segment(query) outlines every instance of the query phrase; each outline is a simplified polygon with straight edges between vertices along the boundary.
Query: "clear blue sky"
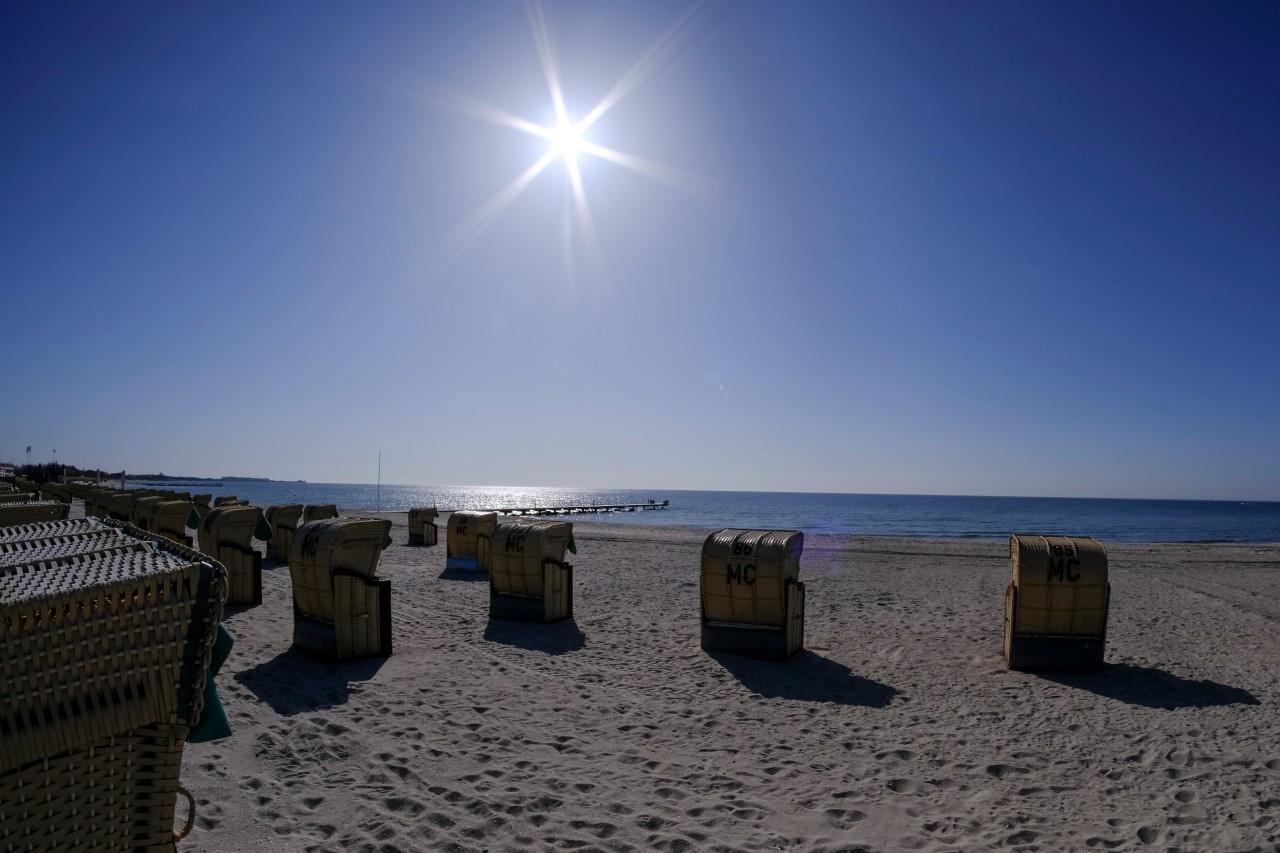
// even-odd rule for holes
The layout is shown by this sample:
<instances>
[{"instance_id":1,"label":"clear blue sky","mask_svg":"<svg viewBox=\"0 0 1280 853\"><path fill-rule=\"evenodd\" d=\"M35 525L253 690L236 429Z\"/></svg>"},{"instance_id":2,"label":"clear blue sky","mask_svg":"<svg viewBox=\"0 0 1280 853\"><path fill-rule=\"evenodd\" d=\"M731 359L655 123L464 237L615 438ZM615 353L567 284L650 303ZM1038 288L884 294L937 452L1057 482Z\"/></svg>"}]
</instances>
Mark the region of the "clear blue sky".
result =
<instances>
[{"instance_id":1,"label":"clear blue sky","mask_svg":"<svg viewBox=\"0 0 1280 853\"><path fill-rule=\"evenodd\" d=\"M1280 11L1276 3L869 2L313 3L6 3L0 28L0 459L68 462L137 472L358 482L392 483L1253 499L1280 500ZM543 158L552 143L530 129L555 126L554 87L574 123L606 104L569 157Z\"/></svg>"}]
</instances>

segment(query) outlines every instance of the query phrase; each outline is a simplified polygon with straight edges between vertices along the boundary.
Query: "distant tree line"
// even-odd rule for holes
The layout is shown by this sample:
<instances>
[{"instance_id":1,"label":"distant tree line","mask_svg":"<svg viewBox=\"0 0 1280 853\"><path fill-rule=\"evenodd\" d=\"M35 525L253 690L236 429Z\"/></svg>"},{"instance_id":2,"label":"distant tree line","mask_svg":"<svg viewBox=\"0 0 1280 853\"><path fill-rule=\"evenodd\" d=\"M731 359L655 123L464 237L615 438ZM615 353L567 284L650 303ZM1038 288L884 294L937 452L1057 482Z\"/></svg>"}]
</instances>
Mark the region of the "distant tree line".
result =
<instances>
[{"instance_id":1,"label":"distant tree line","mask_svg":"<svg viewBox=\"0 0 1280 853\"><path fill-rule=\"evenodd\" d=\"M15 473L38 484L61 481L64 475L68 480L74 478L96 479L100 477L109 479L120 476L96 469L80 469L74 466L51 462L50 463L30 464L15 466Z\"/></svg>"}]
</instances>

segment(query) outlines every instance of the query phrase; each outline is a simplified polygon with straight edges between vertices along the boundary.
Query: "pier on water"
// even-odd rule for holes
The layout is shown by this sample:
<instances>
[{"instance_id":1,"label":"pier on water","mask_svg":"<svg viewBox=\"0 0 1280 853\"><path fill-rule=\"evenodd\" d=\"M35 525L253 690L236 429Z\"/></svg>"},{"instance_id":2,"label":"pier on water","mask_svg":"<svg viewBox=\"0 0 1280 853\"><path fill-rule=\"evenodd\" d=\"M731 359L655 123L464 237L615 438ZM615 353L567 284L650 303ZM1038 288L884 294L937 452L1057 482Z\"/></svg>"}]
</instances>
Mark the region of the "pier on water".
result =
<instances>
[{"instance_id":1,"label":"pier on water","mask_svg":"<svg viewBox=\"0 0 1280 853\"><path fill-rule=\"evenodd\" d=\"M592 513L628 512L666 509L670 503L667 499L660 502L651 500L645 503L613 504L597 504L577 506L521 507L494 508L478 510L482 512L496 512L502 515L566 515ZM441 510L441 512L453 512L458 510Z\"/></svg>"}]
</instances>

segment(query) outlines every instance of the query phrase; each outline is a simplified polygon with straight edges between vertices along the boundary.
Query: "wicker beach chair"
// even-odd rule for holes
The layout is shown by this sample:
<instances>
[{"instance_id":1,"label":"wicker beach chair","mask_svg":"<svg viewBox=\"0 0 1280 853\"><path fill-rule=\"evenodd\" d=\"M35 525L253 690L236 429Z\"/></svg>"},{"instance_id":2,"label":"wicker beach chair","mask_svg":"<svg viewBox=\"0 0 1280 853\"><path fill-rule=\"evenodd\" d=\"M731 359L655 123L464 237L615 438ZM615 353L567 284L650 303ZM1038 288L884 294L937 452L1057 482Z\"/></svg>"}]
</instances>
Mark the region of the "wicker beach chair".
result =
<instances>
[{"instance_id":1,"label":"wicker beach chair","mask_svg":"<svg viewBox=\"0 0 1280 853\"><path fill-rule=\"evenodd\" d=\"M176 838L189 831L195 819L194 799L178 786L184 743L203 709L204 689L225 593L225 573L216 561L134 530L143 547L129 552L73 556L11 565L0 569L0 654L0 783L0 848L11 850L66 850L82 848L140 851L174 851ZM175 834L176 802L181 791L189 805L185 829Z\"/></svg>"},{"instance_id":2,"label":"wicker beach chair","mask_svg":"<svg viewBox=\"0 0 1280 853\"><path fill-rule=\"evenodd\" d=\"M158 502L148 503L148 514L145 519L147 530L182 545L190 547L193 543L191 536L186 533L194 505L190 500L162 498ZM143 503L151 499L144 499Z\"/></svg>"},{"instance_id":3,"label":"wicker beach chair","mask_svg":"<svg viewBox=\"0 0 1280 853\"><path fill-rule=\"evenodd\" d=\"M27 503L37 501L41 499L38 493L12 490L0 494L0 504L15 503Z\"/></svg>"},{"instance_id":4,"label":"wicker beach chair","mask_svg":"<svg viewBox=\"0 0 1280 853\"><path fill-rule=\"evenodd\" d=\"M266 539L270 535L261 509L253 506L223 506L213 508L201 518L197 530L199 549L221 563L226 568L228 576L228 604L260 604L262 600L262 554L252 546L252 538Z\"/></svg>"},{"instance_id":5,"label":"wicker beach chair","mask_svg":"<svg viewBox=\"0 0 1280 853\"><path fill-rule=\"evenodd\" d=\"M447 522L446 537L446 569L452 569L488 571L488 556L490 537L499 514L493 512L464 510L452 512Z\"/></svg>"},{"instance_id":6,"label":"wicker beach chair","mask_svg":"<svg viewBox=\"0 0 1280 853\"><path fill-rule=\"evenodd\" d=\"M25 502L0 504L0 528L17 525L24 525L42 521L53 521L67 518L70 510L70 505L56 501L31 501Z\"/></svg>"},{"instance_id":7,"label":"wicker beach chair","mask_svg":"<svg viewBox=\"0 0 1280 853\"><path fill-rule=\"evenodd\" d=\"M572 541L572 523L504 516L495 522L487 549L490 578L490 617L526 621L552 622L571 617L573 613L573 566L564 560Z\"/></svg>"},{"instance_id":8,"label":"wicker beach chair","mask_svg":"<svg viewBox=\"0 0 1280 853\"><path fill-rule=\"evenodd\" d=\"M433 546L437 544L438 538L438 528L436 521L439 513L435 507L410 508L408 515L408 545L415 546Z\"/></svg>"},{"instance_id":9,"label":"wicker beach chair","mask_svg":"<svg viewBox=\"0 0 1280 853\"><path fill-rule=\"evenodd\" d=\"M79 519L67 519L35 522L4 527L0 527L0 545L39 539L98 532L115 528L100 519L86 517Z\"/></svg>"},{"instance_id":10,"label":"wicker beach chair","mask_svg":"<svg viewBox=\"0 0 1280 853\"><path fill-rule=\"evenodd\" d=\"M343 659L373 656L389 656L392 652L390 581L377 578L376 572L381 552L389 542L390 521L383 519L344 518L306 522L296 530L289 554L289 568L293 590L295 620L294 645L302 651L329 659Z\"/></svg>"},{"instance_id":11,"label":"wicker beach chair","mask_svg":"<svg viewBox=\"0 0 1280 853\"><path fill-rule=\"evenodd\" d=\"M273 532L267 546L269 552L274 552L277 561L288 562L292 539L299 525L304 508L302 504L270 505L265 510L266 521L271 525Z\"/></svg>"},{"instance_id":12,"label":"wicker beach chair","mask_svg":"<svg viewBox=\"0 0 1280 853\"><path fill-rule=\"evenodd\" d=\"M724 529L710 535L704 542L701 558L701 645L704 650L729 652L748 657L780 661L789 659L803 648L805 585L798 580L800 556L803 550L803 533L794 531Z\"/></svg>"},{"instance_id":13,"label":"wicker beach chair","mask_svg":"<svg viewBox=\"0 0 1280 853\"><path fill-rule=\"evenodd\" d=\"M150 525L154 506L167 500L166 496L158 495L149 495L149 496L137 498L133 503L130 509L130 523L146 532L155 532Z\"/></svg>"},{"instance_id":14,"label":"wicker beach chair","mask_svg":"<svg viewBox=\"0 0 1280 853\"><path fill-rule=\"evenodd\" d=\"M336 505L332 504L312 504L304 506L303 519L304 522L308 522L320 520L335 519L339 517L338 511Z\"/></svg>"},{"instance_id":15,"label":"wicker beach chair","mask_svg":"<svg viewBox=\"0 0 1280 853\"><path fill-rule=\"evenodd\" d=\"M1004 657L1009 669L1053 671L1093 671L1103 666L1110 595L1107 555L1103 544L1091 538L1017 534L1010 537L1011 579L1005 594Z\"/></svg>"}]
</instances>

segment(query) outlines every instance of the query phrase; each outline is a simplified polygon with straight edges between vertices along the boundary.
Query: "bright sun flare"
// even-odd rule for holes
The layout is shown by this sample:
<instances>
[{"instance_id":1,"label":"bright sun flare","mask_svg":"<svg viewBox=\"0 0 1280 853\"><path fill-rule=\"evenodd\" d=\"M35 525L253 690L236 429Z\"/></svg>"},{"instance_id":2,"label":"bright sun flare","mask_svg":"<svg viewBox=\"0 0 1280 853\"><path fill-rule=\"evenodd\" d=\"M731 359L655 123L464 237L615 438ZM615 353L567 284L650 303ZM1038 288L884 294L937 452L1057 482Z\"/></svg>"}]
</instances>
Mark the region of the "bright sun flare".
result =
<instances>
[{"instance_id":1,"label":"bright sun flare","mask_svg":"<svg viewBox=\"0 0 1280 853\"><path fill-rule=\"evenodd\" d=\"M548 136L552 152L557 156L572 161L582 149L583 143L581 130L562 118L549 132Z\"/></svg>"}]
</instances>

